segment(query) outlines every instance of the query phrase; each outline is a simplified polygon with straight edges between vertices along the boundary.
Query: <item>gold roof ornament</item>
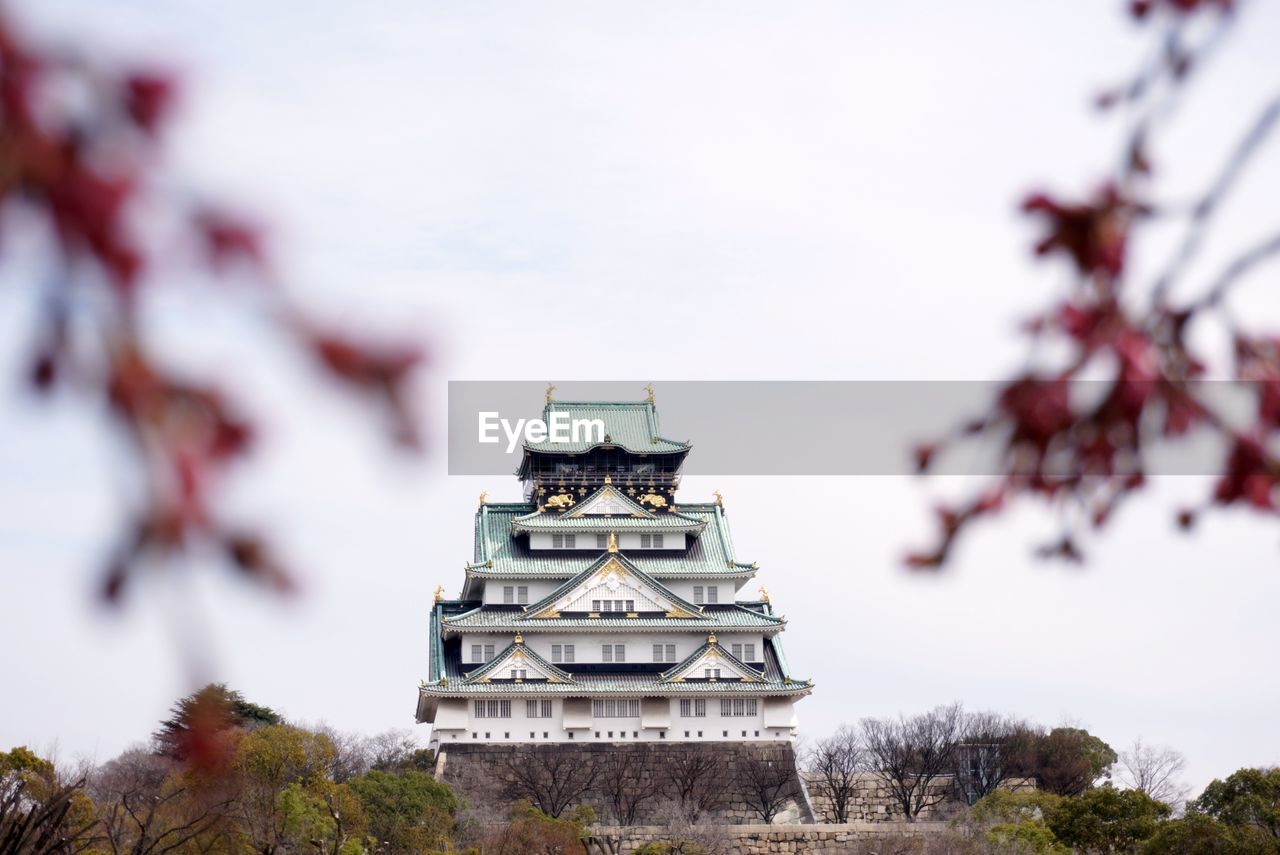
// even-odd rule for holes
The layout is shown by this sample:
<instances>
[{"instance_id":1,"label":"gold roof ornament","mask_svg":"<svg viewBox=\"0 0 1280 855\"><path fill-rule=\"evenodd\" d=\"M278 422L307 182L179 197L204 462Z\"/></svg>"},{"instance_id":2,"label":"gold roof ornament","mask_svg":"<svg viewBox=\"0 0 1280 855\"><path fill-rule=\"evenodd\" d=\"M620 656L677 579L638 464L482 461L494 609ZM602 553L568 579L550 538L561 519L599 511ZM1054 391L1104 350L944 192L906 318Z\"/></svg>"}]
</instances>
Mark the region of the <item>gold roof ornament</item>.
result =
<instances>
[{"instance_id":1,"label":"gold roof ornament","mask_svg":"<svg viewBox=\"0 0 1280 855\"><path fill-rule=\"evenodd\" d=\"M484 506L487 502L488 491L483 489L479 495L479 505Z\"/></svg>"},{"instance_id":2,"label":"gold roof ornament","mask_svg":"<svg viewBox=\"0 0 1280 855\"><path fill-rule=\"evenodd\" d=\"M604 484L609 485L612 483L611 475L607 473L604 477Z\"/></svg>"},{"instance_id":3,"label":"gold roof ornament","mask_svg":"<svg viewBox=\"0 0 1280 855\"><path fill-rule=\"evenodd\" d=\"M716 500L716 505L723 508L723 497L721 491L717 490L713 490L713 494Z\"/></svg>"},{"instance_id":4,"label":"gold roof ornament","mask_svg":"<svg viewBox=\"0 0 1280 855\"><path fill-rule=\"evenodd\" d=\"M717 643L716 637L714 633L708 635L707 643L713 645Z\"/></svg>"},{"instance_id":5,"label":"gold roof ornament","mask_svg":"<svg viewBox=\"0 0 1280 855\"><path fill-rule=\"evenodd\" d=\"M444 588L442 585L438 585L434 593L434 602L438 603L444 600Z\"/></svg>"},{"instance_id":6,"label":"gold roof ornament","mask_svg":"<svg viewBox=\"0 0 1280 855\"><path fill-rule=\"evenodd\" d=\"M521 633L517 633L514 638L514 643L517 645L523 645L523 638Z\"/></svg>"},{"instance_id":7,"label":"gold roof ornament","mask_svg":"<svg viewBox=\"0 0 1280 855\"><path fill-rule=\"evenodd\" d=\"M647 393L646 402L650 404L655 403L655 391L652 382L644 387L644 389Z\"/></svg>"},{"instance_id":8,"label":"gold roof ornament","mask_svg":"<svg viewBox=\"0 0 1280 855\"><path fill-rule=\"evenodd\" d=\"M770 600L769 594L766 588L763 585L759 587L759 592L761 599L765 602L769 602Z\"/></svg>"},{"instance_id":9,"label":"gold roof ornament","mask_svg":"<svg viewBox=\"0 0 1280 855\"><path fill-rule=\"evenodd\" d=\"M553 393L557 387L549 383L545 391L545 402L548 404L552 403L553 399Z\"/></svg>"},{"instance_id":10,"label":"gold roof ornament","mask_svg":"<svg viewBox=\"0 0 1280 855\"><path fill-rule=\"evenodd\" d=\"M610 532L608 544L607 548L609 553L618 553L618 545L615 532Z\"/></svg>"}]
</instances>

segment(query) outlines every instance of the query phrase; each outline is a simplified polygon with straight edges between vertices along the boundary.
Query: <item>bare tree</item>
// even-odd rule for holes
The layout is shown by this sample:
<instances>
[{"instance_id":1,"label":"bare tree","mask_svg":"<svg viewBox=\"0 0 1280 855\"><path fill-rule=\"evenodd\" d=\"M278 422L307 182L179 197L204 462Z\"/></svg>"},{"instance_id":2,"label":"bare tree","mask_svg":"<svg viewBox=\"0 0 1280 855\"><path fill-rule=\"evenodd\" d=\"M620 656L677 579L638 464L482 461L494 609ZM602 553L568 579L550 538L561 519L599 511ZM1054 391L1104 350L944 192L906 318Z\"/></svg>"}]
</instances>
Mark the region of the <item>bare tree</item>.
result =
<instances>
[{"instance_id":1,"label":"bare tree","mask_svg":"<svg viewBox=\"0 0 1280 855\"><path fill-rule=\"evenodd\" d=\"M1006 780L1028 772L1033 766L1036 741L1039 735L1032 725L1017 719L992 712L964 713L953 758L953 769L958 792L970 805L999 788Z\"/></svg>"},{"instance_id":2,"label":"bare tree","mask_svg":"<svg viewBox=\"0 0 1280 855\"><path fill-rule=\"evenodd\" d=\"M1120 752L1117 777L1122 786L1142 791L1151 798L1169 805L1176 810L1181 810L1189 793L1189 789L1179 778L1185 767L1185 757L1172 747L1147 745L1138 737L1128 750Z\"/></svg>"},{"instance_id":3,"label":"bare tree","mask_svg":"<svg viewBox=\"0 0 1280 855\"><path fill-rule=\"evenodd\" d=\"M666 768L671 784L671 793L683 817L690 823L695 823L724 804L726 794L723 787L724 765L719 754L710 745L692 745L668 758Z\"/></svg>"},{"instance_id":4,"label":"bare tree","mask_svg":"<svg viewBox=\"0 0 1280 855\"><path fill-rule=\"evenodd\" d=\"M554 746L536 746L518 756L509 757L504 764L509 774L508 795L516 799L526 800L550 817L559 818L564 811L576 803L595 785L600 773L597 764L590 760L582 761L559 750Z\"/></svg>"},{"instance_id":5,"label":"bare tree","mask_svg":"<svg viewBox=\"0 0 1280 855\"><path fill-rule=\"evenodd\" d=\"M909 717L900 716L896 719L867 718L862 720L863 741L872 772L878 776L890 792L906 820L914 821L921 811L944 800L948 793L934 785L937 779L951 772L962 720L962 710L959 704L938 707L929 712Z\"/></svg>"},{"instance_id":6,"label":"bare tree","mask_svg":"<svg viewBox=\"0 0 1280 855\"><path fill-rule=\"evenodd\" d=\"M85 780L79 779L39 796L33 794L25 781L6 782L0 789L0 852L27 855L73 855L86 849L93 841L90 832L97 819L92 817L86 825L71 816L76 797L82 794Z\"/></svg>"},{"instance_id":7,"label":"bare tree","mask_svg":"<svg viewBox=\"0 0 1280 855\"><path fill-rule=\"evenodd\" d=\"M742 798L752 810L758 814L764 823L769 824L794 797L797 777L795 766L780 755L776 758L754 755L744 760L740 768L739 792Z\"/></svg>"},{"instance_id":8,"label":"bare tree","mask_svg":"<svg viewBox=\"0 0 1280 855\"><path fill-rule=\"evenodd\" d=\"M651 746L643 743L615 748L602 763L598 789L603 796L617 824L627 826L634 825L643 808L661 796L667 788L668 781L652 773L649 768L654 765Z\"/></svg>"},{"instance_id":9,"label":"bare tree","mask_svg":"<svg viewBox=\"0 0 1280 855\"><path fill-rule=\"evenodd\" d=\"M859 733L847 725L842 725L835 733L828 737L818 740L806 754L805 768L819 791L825 797L824 818L831 822L846 824L849 820L849 808L860 774L864 767L864 751Z\"/></svg>"},{"instance_id":10,"label":"bare tree","mask_svg":"<svg viewBox=\"0 0 1280 855\"><path fill-rule=\"evenodd\" d=\"M197 838L215 831L224 820L232 800L224 795L212 794L207 798L198 797L177 773L176 762L141 749L132 749L105 765L91 780L91 793L98 803L103 845L114 855L162 855L188 845Z\"/></svg>"}]
</instances>

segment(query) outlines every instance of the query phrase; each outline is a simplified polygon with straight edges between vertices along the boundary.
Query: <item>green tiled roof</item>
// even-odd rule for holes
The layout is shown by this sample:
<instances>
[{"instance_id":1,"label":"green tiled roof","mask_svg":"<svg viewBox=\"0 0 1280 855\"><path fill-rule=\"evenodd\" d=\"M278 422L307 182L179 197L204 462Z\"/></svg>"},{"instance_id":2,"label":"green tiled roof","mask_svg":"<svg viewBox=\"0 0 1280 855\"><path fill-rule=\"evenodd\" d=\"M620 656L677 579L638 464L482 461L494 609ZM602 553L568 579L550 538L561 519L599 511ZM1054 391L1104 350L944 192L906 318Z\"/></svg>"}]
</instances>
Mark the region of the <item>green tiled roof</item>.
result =
<instances>
[{"instance_id":1,"label":"green tiled roof","mask_svg":"<svg viewBox=\"0 0 1280 855\"><path fill-rule=\"evenodd\" d=\"M550 425L551 413L566 412L570 419L600 420L604 425L605 441L552 442L548 439L537 443L526 442L524 448L528 451L548 453L580 453L602 445L613 445L638 454L679 453L689 450L689 443L662 437L655 405L649 401L625 402L551 401L544 406L542 419Z\"/></svg>"},{"instance_id":2,"label":"green tiled roof","mask_svg":"<svg viewBox=\"0 0 1280 855\"><path fill-rule=\"evenodd\" d=\"M707 521L676 511L650 511L642 507L615 487L605 485L578 501L575 507L563 512L536 508L532 513L514 517L511 522L512 532L633 531L646 531L699 533L707 526ZM614 494L629 511L625 514L597 515L578 514L577 509L588 505L605 490Z\"/></svg>"},{"instance_id":3,"label":"green tiled roof","mask_svg":"<svg viewBox=\"0 0 1280 855\"><path fill-rule=\"evenodd\" d=\"M675 676L687 668L709 650L713 648L717 650L719 655L730 662L733 666L746 673L759 677L761 672L745 663L735 656L721 644L708 640L687 657L679 664L663 672L660 676L661 682L668 683L674 680Z\"/></svg>"},{"instance_id":4,"label":"green tiled roof","mask_svg":"<svg viewBox=\"0 0 1280 855\"><path fill-rule=\"evenodd\" d=\"M518 646L523 656L533 663L535 667L544 673L562 682L573 683L573 677L564 671L521 643L511 642L491 660L477 669L464 675L465 682L474 683L488 677L495 669L504 664L507 656L515 651Z\"/></svg>"},{"instance_id":5,"label":"green tiled roof","mask_svg":"<svg viewBox=\"0 0 1280 855\"><path fill-rule=\"evenodd\" d=\"M661 599L667 599L678 609L697 615L703 611L703 607L690 603L667 588L647 574L623 554L606 553L576 576L567 581L552 593L538 602L528 606L518 619L539 622L549 619L533 617L539 613L552 607L556 601L572 590L615 558L621 566L636 578L642 586ZM636 619L631 617L628 622Z\"/></svg>"},{"instance_id":6,"label":"green tiled roof","mask_svg":"<svg viewBox=\"0 0 1280 855\"><path fill-rule=\"evenodd\" d=\"M489 503L481 506L476 514L474 560L466 567L468 578L523 578L568 579L597 561L601 553L589 550L569 551L530 550L527 538L511 536L513 520L536 513L536 507L528 503ZM623 551L627 558L643 571L656 578L689 578L715 576L730 578L748 578L755 574L754 565L736 559L726 518L721 507L714 503L680 504L678 514L705 524L705 530L682 551ZM676 514L660 512L668 517Z\"/></svg>"},{"instance_id":7,"label":"green tiled roof","mask_svg":"<svg viewBox=\"0 0 1280 855\"><path fill-rule=\"evenodd\" d=\"M807 695L814 689L812 680L795 680L786 672L776 637L764 640L765 663L758 682L744 682L735 680L664 682L661 673L570 673L574 683L551 683L546 681L466 683L466 665L461 662L460 644L455 640L442 643L433 638L433 649L441 651L439 658L440 670L433 673L432 678L421 685L419 694L438 697L460 697L491 694L510 696L589 696L607 694L634 696L720 696L740 694L761 695Z\"/></svg>"},{"instance_id":8,"label":"green tiled roof","mask_svg":"<svg viewBox=\"0 0 1280 855\"><path fill-rule=\"evenodd\" d=\"M542 619L526 618L523 612L509 609L477 606L471 610L443 621L442 629L452 632L471 631L503 633L560 632L568 629L581 630L690 630L711 632L727 630L756 629L779 630L786 624L783 619L731 604L703 607L702 617L690 618L646 617L629 618L611 613L603 613L600 618L578 617L565 617Z\"/></svg>"}]
</instances>

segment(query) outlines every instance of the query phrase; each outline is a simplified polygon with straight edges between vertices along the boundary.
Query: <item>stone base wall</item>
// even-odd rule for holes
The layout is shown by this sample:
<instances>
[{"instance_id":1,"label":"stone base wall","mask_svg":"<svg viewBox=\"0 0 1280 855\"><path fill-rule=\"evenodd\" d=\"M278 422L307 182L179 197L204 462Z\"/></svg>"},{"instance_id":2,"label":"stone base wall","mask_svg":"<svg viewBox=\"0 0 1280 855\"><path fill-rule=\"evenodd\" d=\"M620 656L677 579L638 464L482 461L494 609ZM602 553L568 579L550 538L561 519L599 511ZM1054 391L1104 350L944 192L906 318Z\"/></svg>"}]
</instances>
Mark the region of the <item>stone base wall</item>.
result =
<instances>
[{"instance_id":1,"label":"stone base wall","mask_svg":"<svg viewBox=\"0 0 1280 855\"><path fill-rule=\"evenodd\" d=\"M864 773L858 777L848 808L850 822L865 822L876 823L900 821L904 819L899 806L881 779L871 773ZM926 821L943 821L953 819L964 811L968 805L957 792L952 776L942 776L932 783L928 791L930 800L939 799L936 803L923 809L916 819ZM806 774L803 778L817 822L828 822L834 818L831 802L822 784L812 776ZM1010 790L1035 789L1035 781L1028 779L1013 779L1004 783L1001 788Z\"/></svg>"},{"instance_id":2,"label":"stone base wall","mask_svg":"<svg viewBox=\"0 0 1280 855\"><path fill-rule=\"evenodd\" d=\"M650 842L671 842L682 839L697 843L698 850L719 855L773 855L777 853L818 853L852 855L859 853L905 852L901 845L908 838L926 844L928 839L955 832L942 822L921 822L913 823L884 821L872 823L829 824L804 826L748 825L715 827L700 825L696 828L673 832L673 828L657 826L595 827L587 843L588 851L602 855L629 855ZM927 851L950 849L945 840L940 840ZM875 843L893 839L895 848L886 850Z\"/></svg>"},{"instance_id":3,"label":"stone base wall","mask_svg":"<svg viewBox=\"0 0 1280 855\"><path fill-rule=\"evenodd\" d=\"M573 774L570 770L590 764L603 771L629 751L633 773L644 784L670 782L672 760L690 752L712 752L720 767L712 783L721 803L702 817L701 822L726 825L758 823L762 820L743 791L750 781L749 770L759 763L772 763L790 778L783 790L785 803L773 821L774 825L811 823L815 820L797 773L793 745L785 742L703 743L590 743L575 745L482 744L441 746L435 775L462 796L473 817L482 822L505 822L519 798L520 784L515 768L526 767L547 771L559 769L562 776ZM645 800L635 824L668 824L677 812L673 792ZM596 785L573 803L590 805L603 823L616 821L607 795Z\"/></svg>"}]
</instances>

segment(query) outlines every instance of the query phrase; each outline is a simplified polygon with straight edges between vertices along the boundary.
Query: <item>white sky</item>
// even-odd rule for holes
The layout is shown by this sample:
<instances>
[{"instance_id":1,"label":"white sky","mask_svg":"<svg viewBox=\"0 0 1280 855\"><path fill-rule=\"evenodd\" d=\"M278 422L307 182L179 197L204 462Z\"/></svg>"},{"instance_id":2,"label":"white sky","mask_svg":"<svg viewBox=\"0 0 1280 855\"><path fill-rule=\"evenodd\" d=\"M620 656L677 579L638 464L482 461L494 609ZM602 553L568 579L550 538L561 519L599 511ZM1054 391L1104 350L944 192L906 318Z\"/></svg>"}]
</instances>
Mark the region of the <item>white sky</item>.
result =
<instances>
[{"instance_id":1,"label":"white sky","mask_svg":"<svg viewBox=\"0 0 1280 855\"><path fill-rule=\"evenodd\" d=\"M993 379L1020 363L1017 321L1064 285L1063 270L1029 260L1030 227L1015 212L1024 191L1044 185L1070 192L1094 184L1114 159L1118 130L1086 108L1091 94L1132 70L1146 44L1115 2L704 4L343 3L151 2L42 0L24 11L41 30L174 62L189 75L189 107L173 140L173 171L187 186L243 202L271 217L292 280L322 311L420 335L437 353L422 404L439 432L446 379L553 379L568 397L577 378L654 380L673 379ZM176 624L204 623L217 677L294 717L367 732L411 725L417 680L426 675L426 621L433 587L460 588L477 492L515 499L516 481L446 477L440 453L418 463L385 451L359 411L303 382L311 378L214 292L177 290L152 306L173 356L196 369L237 372L271 417L261 460L230 488L233 507L271 522L308 581L302 601L280 608L218 572L199 572L190 586L154 580L117 617L98 613L87 594L119 513L121 458L85 405L32 406L13 380L0 419L0 614L9 643L0 663L0 747L21 743L104 759L147 734L175 696L190 689L173 646ZM950 701L1085 725L1119 749L1138 736L1184 750L1195 787L1242 766L1280 763L1274 606L1280 593L1276 528L1238 514L1217 516L1190 538L1173 534L1172 510L1207 490L1203 479L1162 479L1101 538L1084 570L1034 561L1031 548L1053 529L1049 516L1027 508L973 533L941 579L907 577L899 556L931 537L930 495L950 486L886 478L688 478L682 491L695 500L723 489L738 546L791 624L784 641L794 670L819 684L799 709L804 733L818 736L842 722ZM1182 197L1202 186L1279 75L1274 43L1280 8L1256 8L1194 93L1156 158ZM1195 274L1203 280L1235 242L1275 230L1275 152L1249 174ZM34 291L9 278L0 292L0 368L17 377ZM1165 236L1138 246L1140 272L1155 269ZM1276 315L1263 274L1249 316Z\"/></svg>"}]
</instances>

